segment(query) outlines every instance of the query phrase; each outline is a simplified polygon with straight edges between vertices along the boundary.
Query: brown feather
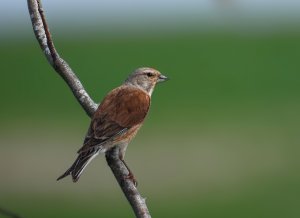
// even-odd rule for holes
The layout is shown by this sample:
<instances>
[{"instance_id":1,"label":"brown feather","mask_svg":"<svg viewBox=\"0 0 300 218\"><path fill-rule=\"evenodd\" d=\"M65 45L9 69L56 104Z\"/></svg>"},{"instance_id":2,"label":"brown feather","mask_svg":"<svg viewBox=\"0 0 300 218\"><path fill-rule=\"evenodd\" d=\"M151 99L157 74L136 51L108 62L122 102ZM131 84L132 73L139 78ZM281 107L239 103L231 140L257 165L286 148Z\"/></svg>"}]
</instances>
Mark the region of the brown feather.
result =
<instances>
[{"instance_id":1,"label":"brown feather","mask_svg":"<svg viewBox=\"0 0 300 218\"><path fill-rule=\"evenodd\" d=\"M140 127L141 127L150 107L150 98L156 84L167 80L167 77L163 76L160 72L152 68L144 68L139 68L132 73L125 81L123 85L111 91L104 99L96 111L92 119L82 147L78 152L79 154L76 160L66 172L57 179L59 180L71 174L74 182L78 181L81 174L85 168L98 153L104 153L115 146L119 146L119 158L125 165L129 172L128 178L130 178L135 183L137 183L132 173L125 162L124 159L125 152L128 144L136 134Z\"/></svg>"},{"instance_id":2,"label":"brown feather","mask_svg":"<svg viewBox=\"0 0 300 218\"><path fill-rule=\"evenodd\" d=\"M121 135L121 137L118 137L118 141L121 141L125 139L129 142L137 132L145 118L148 112L150 105L150 96L144 91L135 87L123 85L111 91L104 99L93 116L88 133L84 141L83 147L78 151L79 153L88 149L94 146L96 146L109 140L114 140L114 137Z\"/></svg>"}]
</instances>

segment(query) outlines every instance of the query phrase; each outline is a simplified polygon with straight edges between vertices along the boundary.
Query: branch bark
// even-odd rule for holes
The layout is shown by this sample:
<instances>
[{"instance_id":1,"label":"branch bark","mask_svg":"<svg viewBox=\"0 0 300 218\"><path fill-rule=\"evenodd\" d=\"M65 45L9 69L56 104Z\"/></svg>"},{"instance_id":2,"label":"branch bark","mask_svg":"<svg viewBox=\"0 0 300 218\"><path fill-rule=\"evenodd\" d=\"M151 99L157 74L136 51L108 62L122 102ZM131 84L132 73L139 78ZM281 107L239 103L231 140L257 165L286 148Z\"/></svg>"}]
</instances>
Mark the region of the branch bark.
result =
<instances>
[{"instance_id":1,"label":"branch bark","mask_svg":"<svg viewBox=\"0 0 300 218\"><path fill-rule=\"evenodd\" d=\"M126 193L125 195L135 213L136 217L150 218L151 217L145 201L146 199L141 196L138 191L132 180L126 179L126 177L129 173L127 169L119 158L119 149L115 148L113 148L110 152L106 152L106 160L111 169L114 174L115 177L124 193Z\"/></svg>"},{"instance_id":2,"label":"branch bark","mask_svg":"<svg viewBox=\"0 0 300 218\"><path fill-rule=\"evenodd\" d=\"M79 79L67 63L61 58L56 50L47 24L42 5L40 0L27 0L28 7L33 28L33 30L37 40L49 63L54 69L64 80L68 85L75 97L90 118L92 117L97 108L98 105L93 101L85 90ZM125 179L128 174L127 169L119 158L118 153L119 149L112 149L106 153L106 160L111 169L123 192L131 206L137 218L149 218L151 217L144 198L139 193L137 189L131 180Z\"/></svg>"},{"instance_id":3,"label":"branch bark","mask_svg":"<svg viewBox=\"0 0 300 218\"><path fill-rule=\"evenodd\" d=\"M55 70L65 81L68 85L72 92L75 97L88 115L91 117L97 108L97 104L93 101L85 90L83 86L78 78L70 67L59 55L56 50L47 24L42 5L40 0L28 0L27 2L34 33L38 41L40 46L46 57L49 63Z\"/></svg>"}]
</instances>

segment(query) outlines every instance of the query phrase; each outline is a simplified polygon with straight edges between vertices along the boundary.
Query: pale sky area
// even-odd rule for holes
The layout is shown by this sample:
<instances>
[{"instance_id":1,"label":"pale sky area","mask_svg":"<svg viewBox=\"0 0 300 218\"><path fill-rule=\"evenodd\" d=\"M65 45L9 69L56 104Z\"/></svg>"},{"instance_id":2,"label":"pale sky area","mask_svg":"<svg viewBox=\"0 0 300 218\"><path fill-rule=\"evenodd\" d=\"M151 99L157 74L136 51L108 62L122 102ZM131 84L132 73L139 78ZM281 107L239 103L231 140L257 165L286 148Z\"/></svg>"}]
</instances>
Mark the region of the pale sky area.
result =
<instances>
[{"instance_id":1,"label":"pale sky area","mask_svg":"<svg viewBox=\"0 0 300 218\"><path fill-rule=\"evenodd\" d=\"M161 24L166 24L178 22L189 23L206 22L212 20L215 22L222 22L228 20L250 20L252 19L258 23L266 17L270 21L272 17L287 20L300 21L300 0L83 0L43 0L42 2L47 16L48 22L57 26L63 26L67 22L73 26L77 26L81 24L85 27L92 27L96 25L110 25L114 24L121 25L136 25L145 22ZM0 15L0 26L3 32L7 33L18 28L25 28L29 23L29 19L26 0L21 0L7 1L1 0Z\"/></svg>"}]
</instances>

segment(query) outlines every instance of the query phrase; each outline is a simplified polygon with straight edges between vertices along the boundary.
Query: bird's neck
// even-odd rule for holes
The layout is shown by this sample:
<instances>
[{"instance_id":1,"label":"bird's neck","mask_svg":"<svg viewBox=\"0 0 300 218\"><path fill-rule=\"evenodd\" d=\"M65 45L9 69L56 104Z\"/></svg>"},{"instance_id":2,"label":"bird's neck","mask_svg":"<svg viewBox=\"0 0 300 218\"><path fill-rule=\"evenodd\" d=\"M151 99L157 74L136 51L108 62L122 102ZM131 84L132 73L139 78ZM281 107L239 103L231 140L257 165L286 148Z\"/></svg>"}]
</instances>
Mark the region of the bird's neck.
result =
<instances>
[{"instance_id":1,"label":"bird's neck","mask_svg":"<svg viewBox=\"0 0 300 218\"><path fill-rule=\"evenodd\" d=\"M124 85L132 86L140 89L145 92L150 96L151 96L154 90L154 86L153 85L149 85L145 84L144 83L140 84L137 83L133 84L129 82L125 82Z\"/></svg>"}]
</instances>

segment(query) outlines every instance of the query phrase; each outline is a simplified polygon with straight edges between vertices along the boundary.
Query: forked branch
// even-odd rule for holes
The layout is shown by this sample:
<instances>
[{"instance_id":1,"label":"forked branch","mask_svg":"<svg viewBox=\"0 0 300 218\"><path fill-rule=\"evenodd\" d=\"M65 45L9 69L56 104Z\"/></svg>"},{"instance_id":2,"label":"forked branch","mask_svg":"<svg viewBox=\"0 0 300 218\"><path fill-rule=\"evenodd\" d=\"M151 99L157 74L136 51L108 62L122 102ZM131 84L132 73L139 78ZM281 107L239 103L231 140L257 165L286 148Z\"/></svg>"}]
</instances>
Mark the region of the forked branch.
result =
<instances>
[{"instance_id":1,"label":"forked branch","mask_svg":"<svg viewBox=\"0 0 300 218\"><path fill-rule=\"evenodd\" d=\"M34 33L39 43L41 48L45 55L49 63L55 70L65 81L68 85L72 91L75 97L88 115L91 118L97 108L97 104L93 101L85 90L83 86L78 78L67 63L61 58L55 48L46 20L42 6L40 0L27 0L28 6L29 11ZM131 180L126 179L126 175L128 175L128 172L122 161L120 161L118 153L118 149L113 149L106 153L106 160L126 197L130 204L136 216L140 218L147 218L151 217L144 198L142 198L137 189Z\"/></svg>"}]
</instances>

